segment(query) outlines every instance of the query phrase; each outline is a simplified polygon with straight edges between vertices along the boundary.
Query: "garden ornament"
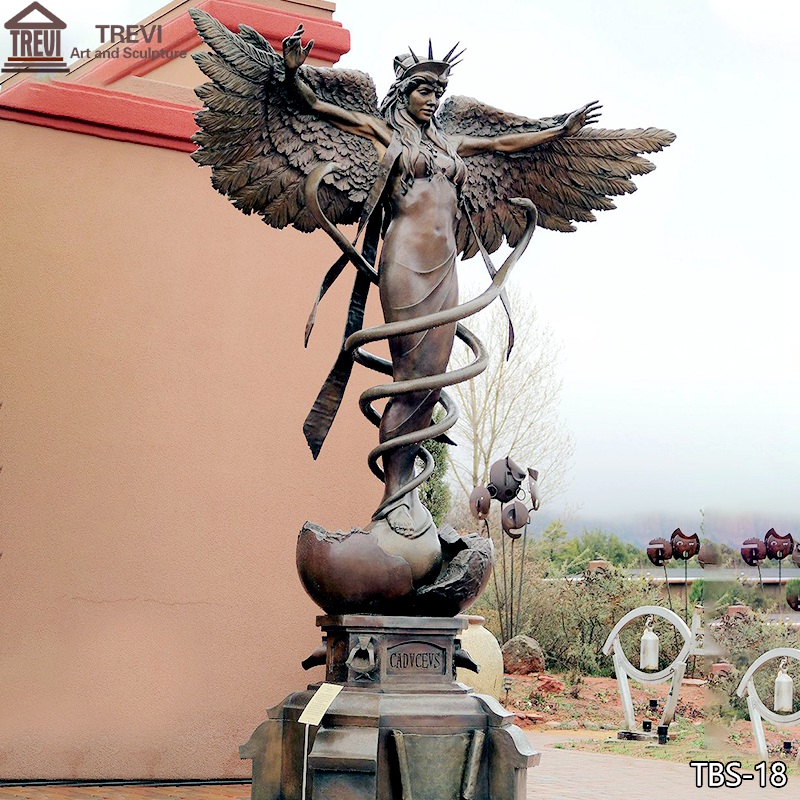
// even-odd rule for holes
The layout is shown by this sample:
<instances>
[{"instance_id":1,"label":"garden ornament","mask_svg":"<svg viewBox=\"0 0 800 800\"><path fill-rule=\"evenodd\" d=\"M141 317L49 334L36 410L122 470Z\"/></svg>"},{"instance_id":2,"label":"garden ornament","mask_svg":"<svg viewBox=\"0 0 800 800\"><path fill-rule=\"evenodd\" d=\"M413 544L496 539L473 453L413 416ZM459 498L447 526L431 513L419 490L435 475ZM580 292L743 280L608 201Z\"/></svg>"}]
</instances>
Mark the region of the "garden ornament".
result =
<instances>
[{"instance_id":1,"label":"garden ornament","mask_svg":"<svg viewBox=\"0 0 800 800\"><path fill-rule=\"evenodd\" d=\"M745 672L735 692L740 697L746 696L749 715L751 720L756 747L760 757L766 759L769 755L763 725L763 719L777 726L794 726L800 724L800 711L793 712L793 706L785 693L791 679L787 671L789 660L800 661L800 649L783 647L770 650L758 657ZM764 664L774 659L780 659L773 700L776 707L772 710L766 706L759 695L755 685L755 674Z\"/></svg>"}]
</instances>

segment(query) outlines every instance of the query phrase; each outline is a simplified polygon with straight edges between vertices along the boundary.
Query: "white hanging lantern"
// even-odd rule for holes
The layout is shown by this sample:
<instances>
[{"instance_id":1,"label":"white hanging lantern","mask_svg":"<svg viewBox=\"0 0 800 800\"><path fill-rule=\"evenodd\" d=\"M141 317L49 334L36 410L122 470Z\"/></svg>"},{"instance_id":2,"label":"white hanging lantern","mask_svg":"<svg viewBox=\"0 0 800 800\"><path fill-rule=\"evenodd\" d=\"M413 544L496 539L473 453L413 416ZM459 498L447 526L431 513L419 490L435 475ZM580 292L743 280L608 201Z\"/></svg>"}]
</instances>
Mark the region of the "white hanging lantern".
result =
<instances>
[{"instance_id":1,"label":"white hanging lantern","mask_svg":"<svg viewBox=\"0 0 800 800\"><path fill-rule=\"evenodd\" d=\"M649 616L646 621L645 628L641 641L640 652L640 669L644 670L647 669L654 670L658 668L659 662L659 640L657 634L652 630L653 626L653 617Z\"/></svg>"},{"instance_id":2,"label":"white hanging lantern","mask_svg":"<svg viewBox=\"0 0 800 800\"><path fill-rule=\"evenodd\" d=\"M778 673L775 681L774 696L774 703L773 707L775 712L786 713L791 713L793 709L793 681L787 672L788 659L781 659Z\"/></svg>"}]
</instances>

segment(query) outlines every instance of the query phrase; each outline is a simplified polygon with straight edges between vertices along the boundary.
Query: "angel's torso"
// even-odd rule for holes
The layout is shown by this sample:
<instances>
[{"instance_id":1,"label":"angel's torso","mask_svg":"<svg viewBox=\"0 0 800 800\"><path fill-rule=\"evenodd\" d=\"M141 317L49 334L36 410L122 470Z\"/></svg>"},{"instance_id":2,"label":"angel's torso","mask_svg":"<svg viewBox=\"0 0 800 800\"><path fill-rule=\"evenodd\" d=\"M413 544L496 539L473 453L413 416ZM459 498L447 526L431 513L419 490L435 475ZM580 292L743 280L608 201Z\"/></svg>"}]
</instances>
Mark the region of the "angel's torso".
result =
<instances>
[{"instance_id":1,"label":"angel's torso","mask_svg":"<svg viewBox=\"0 0 800 800\"><path fill-rule=\"evenodd\" d=\"M390 321L412 318L453 306L458 302L458 286L455 265L458 194L455 186L448 176L448 162L454 163L444 152L435 160L440 169L432 174L422 174L425 159L419 159L415 165L415 179L407 189L402 186L398 169L391 177L388 186L391 220L385 234L380 259L380 294L385 320ZM426 363L419 368L426 372L432 368L428 361L431 357L426 348L419 347L423 339L442 353L446 366L455 326L443 326L439 331L446 341L442 343L429 332L400 337L390 343L395 371L402 369L397 360L407 351ZM408 367L413 374L417 367Z\"/></svg>"},{"instance_id":2,"label":"angel's torso","mask_svg":"<svg viewBox=\"0 0 800 800\"><path fill-rule=\"evenodd\" d=\"M414 179L426 179L443 178L455 183L456 173L456 163L454 158L438 146L425 135L421 143L420 151L415 161L414 168Z\"/></svg>"},{"instance_id":3,"label":"angel's torso","mask_svg":"<svg viewBox=\"0 0 800 800\"><path fill-rule=\"evenodd\" d=\"M455 231L458 212L458 192L453 182L455 163L452 157L438 148L430 147L431 159L427 159L421 152L414 163L414 182L407 188L402 185L399 164L399 160L390 179L387 189L389 195L391 220L385 236L380 263L398 262L415 269L439 264L455 252Z\"/></svg>"}]
</instances>

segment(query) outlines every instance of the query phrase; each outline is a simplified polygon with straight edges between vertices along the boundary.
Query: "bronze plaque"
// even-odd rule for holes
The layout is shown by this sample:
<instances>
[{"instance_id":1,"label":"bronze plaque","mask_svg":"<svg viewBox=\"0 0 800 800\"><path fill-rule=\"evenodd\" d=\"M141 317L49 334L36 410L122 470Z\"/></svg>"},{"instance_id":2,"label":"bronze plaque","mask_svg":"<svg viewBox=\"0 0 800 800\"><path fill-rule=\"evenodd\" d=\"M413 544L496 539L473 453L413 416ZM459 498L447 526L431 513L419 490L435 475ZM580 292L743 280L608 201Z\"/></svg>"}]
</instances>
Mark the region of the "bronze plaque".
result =
<instances>
[{"instance_id":1,"label":"bronze plaque","mask_svg":"<svg viewBox=\"0 0 800 800\"><path fill-rule=\"evenodd\" d=\"M400 675L427 674L444 675L446 671L446 649L425 641L412 641L399 644L389 648L387 652L387 675Z\"/></svg>"}]
</instances>

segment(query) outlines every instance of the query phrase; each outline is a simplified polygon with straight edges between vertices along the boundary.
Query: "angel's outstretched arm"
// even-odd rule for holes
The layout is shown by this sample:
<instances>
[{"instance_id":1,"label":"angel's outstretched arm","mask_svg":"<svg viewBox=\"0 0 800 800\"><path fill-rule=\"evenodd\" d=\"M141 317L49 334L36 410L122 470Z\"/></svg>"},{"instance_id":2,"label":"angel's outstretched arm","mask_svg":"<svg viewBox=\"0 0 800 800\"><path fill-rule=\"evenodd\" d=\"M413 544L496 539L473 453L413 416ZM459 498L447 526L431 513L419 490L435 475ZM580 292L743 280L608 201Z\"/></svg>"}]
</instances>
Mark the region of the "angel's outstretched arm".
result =
<instances>
[{"instance_id":1,"label":"angel's outstretched arm","mask_svg":"<svg viewBox=\"0 0 800 800\"><path fill-rule=\"evenodd\" d=\"M457 148L459 155L466 156L475 155L479 153L492 152L511 153L525 150L555 139L573 135L587 125L595 122L599 119L601 106L597 101L593 101L571 113L563 123L543 130L506 134L495 137L474 137L466 136L458 139Z\"/></svg>"},{"instance_id":2,"label":"angel's outstretched arm","mask_svg":"<svg viewBox=\"0 0 800 800\"><path fill-rule=\"evenodd\" d=\"M369 139L379 148L388 146L391 138L391 132L383 120L366 113L345 109L335 104L320 100L308 84L299 77L298 70L305 60L313 45L313 39L303 48L301 38L304 31L303 26L299 25L295 33L283 40L283 51L285 66L285 82L288 88L303 100L313 113L324 118L341 129Z\"/></svg>"}]
</instances>

